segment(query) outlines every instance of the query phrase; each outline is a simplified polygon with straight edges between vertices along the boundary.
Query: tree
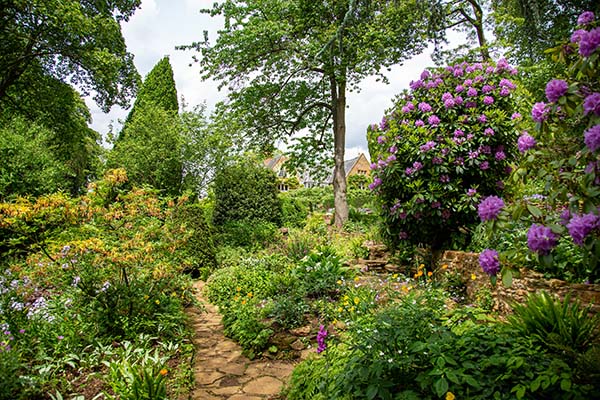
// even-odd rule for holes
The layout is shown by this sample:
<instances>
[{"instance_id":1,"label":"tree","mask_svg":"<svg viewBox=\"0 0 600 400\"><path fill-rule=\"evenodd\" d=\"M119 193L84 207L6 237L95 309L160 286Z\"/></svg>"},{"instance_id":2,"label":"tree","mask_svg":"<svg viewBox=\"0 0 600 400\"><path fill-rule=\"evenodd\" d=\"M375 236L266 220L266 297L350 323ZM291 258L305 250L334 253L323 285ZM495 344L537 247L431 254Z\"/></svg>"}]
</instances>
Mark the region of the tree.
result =
<instances>
[{"instance_id":1,"label":"tree","mask_svg":"<svg viewBox=\"0 0 600 400\"><path fill-rule=\"evenodd\" d=\"M130 182L136 186L149 185L160 190L167 195L176 195L180 193L182 181L182 143L180 133L180 126L178 118L168 113L164 109L152 104L148 104L135 115L128 125L127 136L118 143L108 155L107 168L125 168Z\"/></svg>"},{"instance_id":2,"label":"tree","mask_svg":"<svg viewBox=\"0 0 600 400\"><path fill-rule=\"evenodd\" d=\"M141 86L136 100L116 141L107 163L109 168L125 167L132 183L138 185L147 184L161 190L165 193L171 195L179 194L181 190L183 169L181 125L178 115L178 106L177 93L172 69L168 57L164 57L153 68L149 73Z\"/></svg>"},{"instance_id":3,"label":"tree","mask_svg":"<svg viewBox=\"0 0 600 400\"><path fill-rule=\"evenodd\" d=\"M562 73L562 66L552 61L545 51L549 48L553 47L564 38L570 36L576 23L578 16L585 11L600 12L600 3L596 0L495 0L493 4L495 19L495 35L499 40L499 45L505 49L507 58L515 64L520 66L520 70L524 76L522 81L537 99L543 99L545 83L554 76Z\"/></svg>"},{"instance_id":4,"label":"tree","mask_svg":"<svg viewBox=\"0 0 600 400\"><path fill-rule=\"evenodd\" d=\"M135 89L139 78L133 62L133 56L127 52L119 23L127 20L140 5L140 0L102 0L88 1L36 0L1 0L0 5L0 101L6 96L10 87L16 84L28 69L38 64L41 68L44 74L63 81L68 80L82 90L85 95L95 93L94 99L106 112L114 104L126 106L128 99Z\"/></svg>"},{"instance_id":5,"label":"tree","mask_svg":"<svg viewBox=\"0 0 600 400\"><path fill-rule=\"evenodd\" d=\"M335 224L341 226L348 216L344 168L346 95L348 90L358 90L360 81L367 76L377 75L386 80L381 71L425 49L430 17L438 10L433 1L418 2L414 0L382 2L371 0L333 0L322 2L307 0L226 0L202 11L213 16L222 15L226 23L215 44L211 45L206 34L204 41L181 47L195 49L201 53L200 63L205 71L203 79L214 78L230 89L228 101L221 106L222 116L235 123L255 146L271 147L275 140L287 141L297 132L307 132L298 146L303 154L327 151L333 142L334 162Z\"/></svg>"},{"instance_id":6,"label":"tree","mask_svg":"<svg viewBox=\"0 0 600 400\"><path fill-rule=\"evenodd\" d=\"M138 112L148 105L151 104L160 108L172 115L176 115L179 110L176 85L175 84L173 70L167 55L155 65L146 77L139 91L133 106L128 115L119 137L123 138L128 125Z\"/></svg>"},{"instance_id":7,"label":"tree","mask_svg":"<svg viewBox=\"0 0 600 400\"><path fill-rule=\"evenodd\" d=\"M47 144L48 150L52 152L53 158L64 164L61 187L70 191L73 195L77 195L89 180L94 177L99 165L98 157L101 150L99 143L100 135L87 126L91 119L89 110L80 95L70 86L53 77L44 74L42 68L35 63L20 77L19 81L9 88L6 97L0 103L0 124L7 129L11 129L11 122L16 115L34 125L44 126L45 135L42 141ZM38 140L37 138L26 136L27 140ZM31 132L43 132L40 128Z\"/></svg>"},{"instance_id":8,"label":"tree","mask_svg":"<svg viewBox=\"0 0 600 400\"><path fill-rule=\"evenodd\" d=\"M64 167L55 157L51 148L52 132L38 125L29 123L21 118L16 117L0 128L0 157L3 161L0 165L0 200L5 201L8 197L17 195L24 196L31 195L36 196L67 187L64 177Z\"/></svg>"}]
</instances>

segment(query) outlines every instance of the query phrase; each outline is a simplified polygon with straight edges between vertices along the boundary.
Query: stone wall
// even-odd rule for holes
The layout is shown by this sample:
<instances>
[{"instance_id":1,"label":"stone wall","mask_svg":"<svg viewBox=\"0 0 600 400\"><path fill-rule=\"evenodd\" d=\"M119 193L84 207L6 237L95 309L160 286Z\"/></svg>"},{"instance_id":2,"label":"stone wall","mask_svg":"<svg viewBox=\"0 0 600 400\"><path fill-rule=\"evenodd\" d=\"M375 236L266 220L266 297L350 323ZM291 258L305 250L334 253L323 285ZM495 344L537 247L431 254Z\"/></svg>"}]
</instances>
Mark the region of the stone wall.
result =
<instances>
[{"instance_id":1,"label":"stone wall","mask_svg":"<svg viewBox=\"0 0 600 400\"><path fill-rule=\"evenodd\" d=\"M502 313L508 313L511 309L510 304L516 302L521 303L527 298L528 294L544 290L550 293L559 295L562 299L567 293L572 293L572 299L578 298L584 305L592 304L592 312L596 313L600 312L600 284L574 284L556 279L545 279L542 274L526 269L520 269L520 277L513 277L512 287L506 288L500 282L493 288L487 275L481 270L478 260L479 253L468 253L456 251L445 251L441 257L440 265L447 265L448 270L460 273L467 287L467 295L472 299L481 288L489 288L494 298L496 308Z\"/></svg>"}]
</instances>

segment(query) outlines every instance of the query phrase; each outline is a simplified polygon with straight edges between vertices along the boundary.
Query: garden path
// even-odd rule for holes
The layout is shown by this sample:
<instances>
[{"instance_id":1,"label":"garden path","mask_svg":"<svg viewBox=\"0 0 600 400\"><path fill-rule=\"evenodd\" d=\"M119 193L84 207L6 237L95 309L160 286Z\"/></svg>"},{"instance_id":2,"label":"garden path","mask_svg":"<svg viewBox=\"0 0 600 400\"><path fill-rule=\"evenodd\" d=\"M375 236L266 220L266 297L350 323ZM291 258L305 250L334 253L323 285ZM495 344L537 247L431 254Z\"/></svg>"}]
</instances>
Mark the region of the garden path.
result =
<instances>
[{"instance_id":1,"label":"garden path","mask_svg":"<svg viewBox=\"0 0 600 400\"><path fill-rule=\"evenodd\" d=\"M198 300L205 304L205 312L195 309L191 313L192 321L195 331L194 343L196 348L196 354L194 360L194 370L196 382L196 387L192 395L193 400L218 400L222 399L241 400L277 399L281 388L290 376L295 364L289 361L269 360L260 359L256 360L251 360L242 355L242 349L238 344L224 336L221 321L221 315L218 311L217 307L211 304L205 299L203 294L204 282L198 280L195 284Z\"/></svg>"}]
</instances>

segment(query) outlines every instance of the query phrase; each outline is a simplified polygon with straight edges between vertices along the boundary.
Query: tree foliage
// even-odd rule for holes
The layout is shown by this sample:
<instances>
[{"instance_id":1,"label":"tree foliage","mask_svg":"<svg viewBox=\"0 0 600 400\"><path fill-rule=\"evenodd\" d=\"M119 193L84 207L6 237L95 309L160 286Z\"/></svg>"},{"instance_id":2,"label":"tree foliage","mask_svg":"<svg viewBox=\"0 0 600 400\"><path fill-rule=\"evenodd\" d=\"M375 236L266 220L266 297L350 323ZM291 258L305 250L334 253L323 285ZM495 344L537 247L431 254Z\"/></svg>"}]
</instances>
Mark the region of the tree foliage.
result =
<instances>
[{"instance_id":1,"label":"tree foliage","mask_svg":"<svg viewBox=\"0 0 600 400\"><path fill-rule=\"evenodd\" d=\"M119 137L124 137L128 125L138 112L141 112L146 106L151 105L157 106L170 114L176 115L179 110L176 85L174 80L173 71L168 56L166 56L157 63L147 75L139 91L133 106L127 117L125 124Z\"/></svg>"},{"instance_id":2,"label":"tree foliage","mask_svg":"<svg viewBox=\"0 0 600 400\"><path fill-rule=\"evenodd\" d=\"M40 67L43 75L52 77L65 82L68 80L82 90L85 95L93 93L97 103L106 111L114 104L125 105L135 89L138 79L138 75L133 62L133 56L127 52L119 23L127 20L140 5L140 0L119 0L73 1L51 0L3 0L0 5L0 101L7 97L9 88L18 83L22 76L32 68Z\"/></svg>"},{"instance_id":3,"label":"tree foliage","mask_svg":"<svg viewBox=\"0 0 600 400\"><path fill-rule=\"evenodd\" d=\"M344 171L346 90L358 90L360 81L367 76L378 75L385 80L381 70L402 61L424 49L431 14L436 10L430 2L418 2L411 0L399 2L381 2L369 0L338 0L323 2L304 0L253 0L247 1L227 0L201 12L224 16L225 24L215 44L211 44L205 34L205 40L182 48L193 48L201 53L200 62L205 71L203 79L214 78L230 90L228 101L219 108L221 117L233 121L253 145L270 149L276 140L290 141L293 152L306 160L316 153L334 151L335 168L334 183L336 210L336 222L339 226L347 218L346 185ZM301 140L294 142L290 138L297 132L308 132Z\"/></svg>"},{"instance_id":4,"label":"tree foliage","mask_svg":"<svg viewBox=\"0 0 600 400\"><path fill-rule=\"evenodd\" d=\"M213 223L218 226L231 222L243 221L248 222L271 222L277 225L281 225L281 206L276 185L276 177L273 172L250 160L245 160L229 166L218 172L214 182L215 204L213 214Z\"/></svg>"},{"instance_id":5,"label":"tree foliage","mask_svg":"<svg viewBox=\"0 0 600 400\"><path fill-rule=\"evenodd\" d=\"M51 192L67 186L64 177L63 165L55 157L51 144L52 132L38 125L28 123L21 118L15 118L0 128L0 157L3 161L0 165L0 199L4 200L11 196L18 195L22 196L31 195L35 196Z\"/></svg>"}]
</instances>

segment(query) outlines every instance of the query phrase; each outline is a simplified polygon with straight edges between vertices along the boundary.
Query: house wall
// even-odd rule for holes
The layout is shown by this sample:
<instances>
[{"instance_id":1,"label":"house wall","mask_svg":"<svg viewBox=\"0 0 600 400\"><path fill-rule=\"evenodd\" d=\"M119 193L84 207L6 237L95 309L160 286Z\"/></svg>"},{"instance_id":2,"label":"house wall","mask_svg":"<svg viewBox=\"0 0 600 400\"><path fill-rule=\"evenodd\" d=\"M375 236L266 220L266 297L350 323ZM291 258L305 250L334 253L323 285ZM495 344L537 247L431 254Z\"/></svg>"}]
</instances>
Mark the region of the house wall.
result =
<instances>
[{"instance_id":1,"label":"house wall","mask_svg":"<svg viewBox=\"0 0 600 400\"><path fill-rule=\"evenodd\" d=\"M349 176L357 174L361 174L366 176L370 176L370 164L365 155L361 153L358 160L357 161L353 167L349 172L347 176Z\"/></svg>"}]
</instances>

